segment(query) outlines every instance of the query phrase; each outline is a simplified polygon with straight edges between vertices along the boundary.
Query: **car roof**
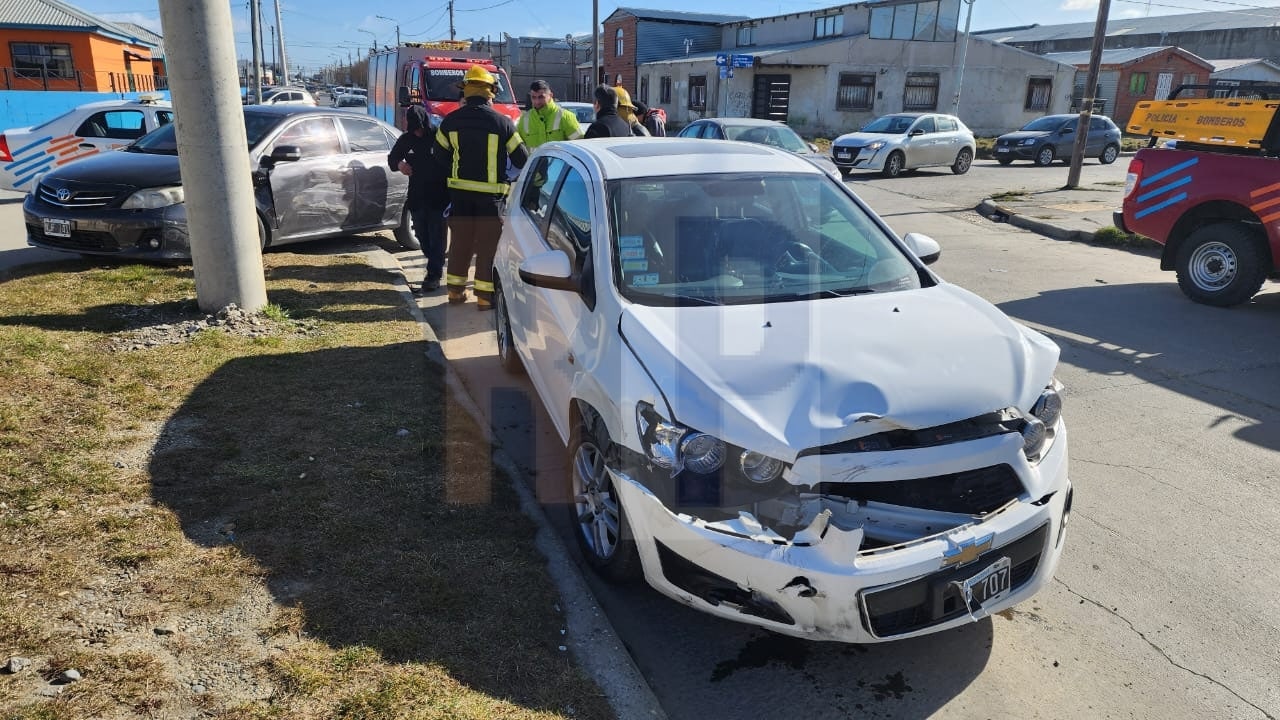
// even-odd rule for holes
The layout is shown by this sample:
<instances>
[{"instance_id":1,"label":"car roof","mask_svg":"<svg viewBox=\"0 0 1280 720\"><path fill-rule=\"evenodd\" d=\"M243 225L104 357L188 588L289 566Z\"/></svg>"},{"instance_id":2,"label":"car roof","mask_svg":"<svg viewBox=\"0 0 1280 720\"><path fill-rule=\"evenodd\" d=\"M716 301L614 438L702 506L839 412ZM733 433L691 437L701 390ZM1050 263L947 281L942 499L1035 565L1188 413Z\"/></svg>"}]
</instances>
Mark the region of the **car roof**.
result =
<instances>
[{"instance_id":1,"label":"car roof","mask_svg":"<svg viewBox=\"0 0 1280 720\"><path fill-rule=\"evenodd\" d=\"M110 100L93 102L80 105L75 108L78 110L89 110L103 108L111 108L127 106L151 106L168 108L172 107L172 103L167 100L157 99L145 100L135 99L133 100Z\"/></svg>"},{"instance_id":2,"label":"car roof","mask_svg":"<svg viewBox=\"0 0 1280 720\"><path fill-rule=\"evenodd\" d=\"M330 109L305 105L280 104L276 105L254 105L243 106L243 111L247 114L278 115L282 116L308 114L333 114Z\"/></svg>"},{"instance_id":3,"label":"car roof","mask_svg":"<svg viewBox=\"0 0 1280 720\"><path fill-rule=\"evenodd\" d=\"M611 138L551 143L545 146L574 156L582 162L599 168L605 180L624 178L737 172L758 173L823 173L815 165L792 153L755 143L671 137L657 138L639 137Z\"/></svg>"},{"instance_id":4,"label":"car roof","mask_svg":"<svg viewBox=\"0 0 1280 720\"><path fill-rule=\"evenodd\" d=\"M775 120L770 119L748 118L705 118L700 121L715 123L724 126L772 126L781 125L785 126L785 124Z\"/></svg>"}]
</instances>

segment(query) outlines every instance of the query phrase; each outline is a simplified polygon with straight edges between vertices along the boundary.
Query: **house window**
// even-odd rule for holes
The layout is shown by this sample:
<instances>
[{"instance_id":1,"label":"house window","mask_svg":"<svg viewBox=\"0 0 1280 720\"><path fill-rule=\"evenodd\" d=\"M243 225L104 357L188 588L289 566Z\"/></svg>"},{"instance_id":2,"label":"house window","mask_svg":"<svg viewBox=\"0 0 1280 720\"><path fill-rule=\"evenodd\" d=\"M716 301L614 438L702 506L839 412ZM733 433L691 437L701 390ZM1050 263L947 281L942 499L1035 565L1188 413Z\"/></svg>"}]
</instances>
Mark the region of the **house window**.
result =
<instances>
[{"instance_id":1,"label":"house window","mask_svg":"<svg viewBox=\"0 0 1280 720\"><path fill-rule=\"evenodd\" d=\"M706 109L706 92L707 88L705 75L691 76L689 78L688 109L701 111Z\"/></svg>"},{"instance_id":2,"label":"house window","mask_svg":"<svg viewBox=\"0 0 1280 720\"><path fill-rule=\"evenodd\" d=\"M819 38L839 36L843 33L843 14L838 15L831 15L815 18L815 26L814 37Z\"/></svg>"},{"instance_id":3,"label":"house window","mask_svg":"<svg viewBox=\"0 0 1280 720\"><path fill-rule=\"evenodd\" d=\"M53 78L74 78L74 72L70 48L70 44L11 43L12 63L17 76L32 78L46 77Z\"/></svg>"},{"instance_id":4,"label":"house window","mask_svg":"<svg viewBox=\"0 0 1280 720\"><path fill-rule=\"evenodd\" d=\"M649 76L645 75L640 78L639 89L639 100L647 105L649 102Z\"/></svg>"},{"instance_id":5,"label":"house window","mask_svg":"<svg viewBox=\"0 0 1280 720\"><path fill-rule=\"evenodd\" d=\"M737 36L737 46L749 46L754 44L754 27L750 26L738 27Z\"/></svg>"},{"instance_id":6,"label":"house window","mask_svg":"<svg viewBox=\"0 0 1280 720\"><path fill-rule=\"evenodd\" d=\"M871 74L840 73L836 107L837 110L872 110L874 96L876 75Z\"/></svg>"},{"instance_id":7,"label":"house window","mask_svg":"<svg viewBox=\"0 0 1280 720\"><path fill-rule=\"evenodd\" d=\"M923 2L872 7L868 37L872 39L887 39L950 42L956 41L960 0L928 0Z\"/></svg>"},{"instance_id":8,"label":"house window","mask_svg":"<svg viewBox=\"0 0 1280 720\"><path fill-rule=\"evenodd\" d=\"M1182 82L1183 85L1193 85L1201 83L1196 73L1188 73L1183 75ZM1198 97L1198 92L1194 90L1185 90L1178 97L1181 99Z\"/></svg>"},{"instance_id":9,"label":"house window","mask_svg":"<svg viewBox=\"0 0 1280 720\"><path fill-rule=\"evenodd\" d=\"M1052 84L1052 78L1033 78L1028 79L1026 98L1024 105L1024 110L1039 111L1048 110L1050 103Z\"/></svg>"},{"instance_id":10,"label":"house window","mask_svg":"<svg viewBox=\"0 0 1280 720\"><path fill-rule=\"evenodd\" d=\"M1143 72L1135 72L1130 75L1129 84L1129 91L1131 95L1139 96L1145 94L1147 86L1147 73Z\"/></svg>"},{"instance_id":11,"label":"house window","mask_svg":"<svg viewBox=\"0 0 1280 720\"><path fill-rule=\"evenodd\" d=\"M615 32L615 55L621 57L624 52L624 31L620 28Z\"/></svg>"},{"instance_id":12,"label":"house window","mask_svg":"<svg viewBox=\"0 0 1280 720\"><path fill-rule=\"evenodd\" d=\"M671 104L672 90L672 78L669 76L660 76L659 104Z\"/></svg>"},{"instance_id":13,"label":"house window","mask_svg":"<svg viewBox=\"0 0 1280 720\"><path fill-rule=\"evenodd\" d=\"M939 75L935 73L908 73L904 89L904 96L903 107L904 111L936 111L939 85Z\"/></svg>"}]
</instances>

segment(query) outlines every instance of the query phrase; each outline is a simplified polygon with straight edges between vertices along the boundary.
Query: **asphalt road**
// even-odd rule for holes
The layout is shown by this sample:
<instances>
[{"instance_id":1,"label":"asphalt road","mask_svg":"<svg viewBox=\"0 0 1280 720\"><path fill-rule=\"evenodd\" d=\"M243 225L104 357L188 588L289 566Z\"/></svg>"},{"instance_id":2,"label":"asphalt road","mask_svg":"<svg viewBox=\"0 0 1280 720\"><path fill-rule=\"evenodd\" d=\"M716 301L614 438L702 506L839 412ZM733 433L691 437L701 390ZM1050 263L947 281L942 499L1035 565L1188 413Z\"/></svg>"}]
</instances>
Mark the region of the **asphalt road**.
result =
<instances>
[{"instance_id":1,"label":"asphalt road","mask_svg":"<svg viewBox=\"0 0 1280 720\"><path fill-rule=\"evenodd\" d=\"M1151 255L1051 240L983 220L969 210L982 196L1011 189L1051 189L1065 181L1066 168L997 167L980 161L966 177L927 171L893 181L854 176L849 182L897 230L930 233L944 248L936 270L1060 343L1076 497L1067 547L1055 582L1037 598L999 616L928 638L883 645L857 646L796 641L703 615L664 598L642 585L621 588L590 580L599 600L673 720L788 718L1280 718L1280 502L1280 334L1280 287L1271 284L1252 304L1229 311L1189 303ZM477 403L489 412L504 448L526 467L542 498L555 499L564 483L564 449L523 379L504 375L494 357L492 315L442 304L439 294L422 304ZM0 267L25 251L19 206L0 197ZM1123 180L1125 160L1111 166L1085 165L1086 184ZM411 273L422 271L418 253L398 254ZM567 534L561 506L546 507Z\"/></svg>"},{"instance_id":2,"label":"asphalt road","mask_svg":"<svg viewBox=\"0 0 1280 720\"><path fill-rule=\"evenodd\" d=\"M599 600L673 720L788 718L1278 718L1280 713L1280 508L1273 498L1280 487L1280 345L1280 289L1270 288L1249 306L1223 311L1191 304L1152 255L1051 240L981 219L969 210L982 196L1010 188L1012 174L1028 189L1060 188L1066 168L1004 168L981 162L963 179L932 171L897 180L853 178L849 183L898 230L929 233L944 247L937 271L1059 342L1076 496L1067 548L1054 583L1036 598L1000 615L945 634L891 644L856 646L798 641L705 616L640 586L615 587L588 577ZM495 359L490 317L468 306L447 307L436 296L423 306L474 398L489 412L504 447L525 467L571 546L561 498L565 475L563 447L524 379L504 374ZM1126 162L1085 165L1085 184L1122 181ZM403 252L403 263L420 266L420 259Z\"/></svg>"}]
</instances>

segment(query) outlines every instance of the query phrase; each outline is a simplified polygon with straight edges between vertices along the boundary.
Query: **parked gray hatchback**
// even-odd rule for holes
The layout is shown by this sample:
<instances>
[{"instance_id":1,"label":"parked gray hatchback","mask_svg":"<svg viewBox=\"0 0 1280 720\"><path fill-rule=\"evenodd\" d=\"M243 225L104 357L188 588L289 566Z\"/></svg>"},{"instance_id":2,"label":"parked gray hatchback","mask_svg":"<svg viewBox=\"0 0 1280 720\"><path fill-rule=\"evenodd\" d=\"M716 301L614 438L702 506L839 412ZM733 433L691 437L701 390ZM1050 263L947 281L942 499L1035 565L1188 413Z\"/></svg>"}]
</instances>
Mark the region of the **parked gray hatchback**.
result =
<instances>
[{"instance_id":1,"label":"parked gray hatchback","mask_svg":"<svg viewBox=\"0 0 1280 720\"><path fill-rule=\"evenodd\" d=\"M1030 160L1039 166L1049 166L1055 159L1069 162L1073 151L1079 114L1060 114L1046 116L1033 120L1017 131L998 136L994 150L996 160L1002 165L1007 165L1016 160ZM1097 157L1102 164L1109 164L1115 161L1120 152L1121 131L1110 118L1103 116L1091 116L1084 157Z\"/></svg>"}]
</instances>

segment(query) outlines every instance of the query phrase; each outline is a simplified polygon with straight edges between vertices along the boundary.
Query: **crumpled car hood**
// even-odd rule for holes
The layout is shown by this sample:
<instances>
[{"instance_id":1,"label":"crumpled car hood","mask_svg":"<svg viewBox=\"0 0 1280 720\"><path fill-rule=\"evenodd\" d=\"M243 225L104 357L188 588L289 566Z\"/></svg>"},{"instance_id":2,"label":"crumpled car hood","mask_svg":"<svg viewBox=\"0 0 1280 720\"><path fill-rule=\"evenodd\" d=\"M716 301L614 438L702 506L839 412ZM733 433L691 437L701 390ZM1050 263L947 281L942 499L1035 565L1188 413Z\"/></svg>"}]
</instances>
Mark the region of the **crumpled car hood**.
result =
<instances>
[{"instance_id":1,"label":"crumpled car hood","mask_svg":"<svg viewBox=\"0 0 1280 720\"><path fill-rule=\"evenodd\" d=\"M863 147L873 142L879 141L883 141L887 143L895 143L899 142L903 139L904 135L900 134L870 133L854 132L841 135L833 141L832 145L846 145Z\"/></svg>"},{"instance_id":2,"label":"crumpled car hood","mask_svg":"<svg viewBox=\"0 0 1280 720\"><path fill-rule=\"evenodd\" d=\"M1060 350L1050 339L1014 323L989 303L956 286L944 284L924 289L814 301L710 307L658 307L630 305L624 309L619 328L638 358L653 376L679 423L791 463L799 451L897 428L918 429L945 424L1011 406L1029 409L1052 378Z\"/></svg>"}]
</instances>

